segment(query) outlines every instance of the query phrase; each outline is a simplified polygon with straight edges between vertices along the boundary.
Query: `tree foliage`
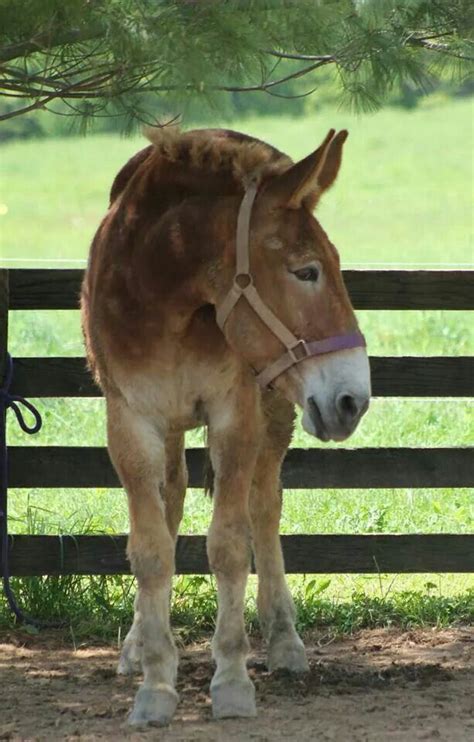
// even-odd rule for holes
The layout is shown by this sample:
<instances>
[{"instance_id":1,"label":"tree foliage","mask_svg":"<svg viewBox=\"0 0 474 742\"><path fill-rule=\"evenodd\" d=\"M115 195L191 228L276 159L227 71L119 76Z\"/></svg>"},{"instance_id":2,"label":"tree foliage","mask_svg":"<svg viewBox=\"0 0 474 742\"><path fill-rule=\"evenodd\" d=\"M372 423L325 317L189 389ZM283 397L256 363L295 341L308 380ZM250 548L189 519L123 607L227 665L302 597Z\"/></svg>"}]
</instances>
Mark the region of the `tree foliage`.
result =
<instances>
[{"instance_id":1,"label":"tree foliage","mask_svg":"<svg viewBox=\"0 0 474 742\"><path fill-rule=\"evenodd\" d=\"M474 6L471 0L233 0L0 0L0 93L6 103L0 116L3 121L40 108L74 116L86 123L91 118L117 116L125 129L139 122L154 122L160 111L180 111L188 100L204 99L212 101L227 94L264 92L270 95L308 95L318 90L318 71L331 68L337 80L342 101L363 109L378 107L390 90L399 83L427 89L447 63L460 79L472 72Z\"/></svg>"}]
</instances>

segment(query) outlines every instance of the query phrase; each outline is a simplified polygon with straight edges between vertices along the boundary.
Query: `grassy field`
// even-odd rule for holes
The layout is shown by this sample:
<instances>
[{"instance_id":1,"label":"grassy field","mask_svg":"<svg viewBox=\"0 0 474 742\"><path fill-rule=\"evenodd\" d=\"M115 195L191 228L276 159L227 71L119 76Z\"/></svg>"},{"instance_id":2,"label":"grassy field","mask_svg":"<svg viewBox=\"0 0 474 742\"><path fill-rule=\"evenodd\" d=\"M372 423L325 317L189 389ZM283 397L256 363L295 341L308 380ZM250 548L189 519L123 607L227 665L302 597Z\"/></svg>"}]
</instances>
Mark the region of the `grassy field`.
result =
<instances>
[{"instance_id":1,"label":"grassy field","mask_svg":"<svg viewBox=\"0 0 474 742\"><path fill-rule=\"evenodd\" d=\"M388 108L373 116L357 118L335 111L315 120L278 118L233 122L229 125L264 138L297 158L317 145L330 126L349 128L351 133L339 182L321 205L318 217L340 250L343 265L469 265L472 261L472 104L462 100L436 108L406 112ZM106 206L108 190L115 171L143 142L96 135L87 139L30 141L2 146L2 175L0 198L0 266L58 265L85 260L90 239ZM372 622L441 623L474 618L474 582L469 576L361 576L290 578L296 593L302 626L322 621L346 630ZM473 532L474 510L472 491L443 489L285 492L282 533L355 532ZM423 400L376 399L350 446L452 446L472 443L473 406L465 400ZM11 492L11 531L41 533L119 532L128 529L125 497L117 491L91 490L76 492L52 490ZM474 353L473 326L465 312L359 312L371 354L461 355ZM24 600L39 614L57 612L80 617L88 629L112 631L126 620L131 608L130 578L25 580L16 583ZM10 351L15 355L79 355L83 353L77 312L15 312L10 321ZM35 444L105 445L103 406L102 400L42 400L37 402L45 420ZM174 610L184 626L211 623L215 600L208 580L179 578ZM203 533L209 521L212 506L199 490L189 493L182 533ZM297 428L293 445L312 447L321 445ZM32 443L11 424L8 441L17 445ZM188 444L203 445L201 432L188 435ZM250 597L249 619L255 618Z\"/></svg>"},{"instance_id":2,"label":"grassy field","mask_svg":"<svg viewBox=\"0 0 474 742\"><path fill-rule=\"evenodd\" d=\"M386 263L409 264L470 263L472 259L472 232L469 228L472 199L472 103L467 99L430 109L418 109L408 112L388 108L372 116L355 117L347 113L329 111L315 118L296 119L281 117L228 122L218 122L260 137L295 157L307 154L318 145L330 127L348 128L351 134L345 148L345 160L337 185L323 201L319 210L321 221L340 250L344 264ZM107 205L108 193L114 175L127 158L147 143L141 138L125 139L109 136L56 140L34 140L2 145L2 179L0 185L1 255L2 259L86 259L91 237Z\"/></svg>"}]
</instances>

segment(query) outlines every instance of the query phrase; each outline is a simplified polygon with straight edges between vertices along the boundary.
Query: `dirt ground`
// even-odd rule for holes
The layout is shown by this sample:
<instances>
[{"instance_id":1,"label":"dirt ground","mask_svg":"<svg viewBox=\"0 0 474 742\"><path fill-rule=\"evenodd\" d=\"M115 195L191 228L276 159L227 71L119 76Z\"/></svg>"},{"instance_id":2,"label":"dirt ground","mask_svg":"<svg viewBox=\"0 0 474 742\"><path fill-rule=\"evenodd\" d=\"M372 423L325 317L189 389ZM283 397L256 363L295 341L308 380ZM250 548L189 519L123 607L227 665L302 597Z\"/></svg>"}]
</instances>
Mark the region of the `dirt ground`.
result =
<instances>
[{"instance_id":1,"label":"dirt ground","mask_svg":"<svg viewBox=\"0 0 474 742\"><path fill-rule=\"evenodd\" d=\"M428 740L474 741L474 629L402 631L373 629L336 642L318 634L306 639L311 669L307 676L297 678L282 672L271 675L266 671L264 651L260 643L254 641L249 670L257 689L258 719L212 721L208 689L213 670L208 641L182 648L179 676L180 703L173 724L166 729L131 730L124 724L139 679L115 676L118 653L114 647L89 645L71 646L71 640L50 633L33 636L16 633L0 636L0 682L1 692L0 739L23 740L88 740L103 739L150 740L231 742L288 740L309 742L330 740L364 742Z\"/></svg>"}]
</instances>

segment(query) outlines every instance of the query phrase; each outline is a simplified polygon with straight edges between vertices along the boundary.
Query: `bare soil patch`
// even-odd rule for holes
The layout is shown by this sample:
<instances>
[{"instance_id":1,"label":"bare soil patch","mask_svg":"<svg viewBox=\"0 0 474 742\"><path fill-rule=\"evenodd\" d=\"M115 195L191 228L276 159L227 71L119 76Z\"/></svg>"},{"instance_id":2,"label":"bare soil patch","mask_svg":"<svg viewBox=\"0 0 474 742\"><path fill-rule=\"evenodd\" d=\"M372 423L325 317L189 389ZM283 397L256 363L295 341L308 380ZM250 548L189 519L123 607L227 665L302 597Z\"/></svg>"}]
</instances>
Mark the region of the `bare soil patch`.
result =
<instances>
[{"instance_id":1,"label":"bare soil patch","mask_svg":"<svg viewBox=\"0 0 474 742\"><path fill-rule=\"evenodd\" d=\"M212 721L208 689L213 670L208 641L182 648L179 676L180 704L173 724L166 729L132 730L124 723L140 678L125 678L114 675L119 653L115 647L87 644L74 649L70 639L51 632L33 636L18 633L0 636L0 680L2 691L2 710L0 718L0 739L25 740L93 740L97 739L168 740L175 742L200 742L298 740L349 740L357 742L430 740L455 742L474 739L474 629L458 629L402 632L398 630L370 630L331 643L316 633L306 638L311 670L305 677L296 677L283 672L271 674L266 671L264 647L255 640L248 668L257 688L258 719Z\"/></svg>"}]
</instances>

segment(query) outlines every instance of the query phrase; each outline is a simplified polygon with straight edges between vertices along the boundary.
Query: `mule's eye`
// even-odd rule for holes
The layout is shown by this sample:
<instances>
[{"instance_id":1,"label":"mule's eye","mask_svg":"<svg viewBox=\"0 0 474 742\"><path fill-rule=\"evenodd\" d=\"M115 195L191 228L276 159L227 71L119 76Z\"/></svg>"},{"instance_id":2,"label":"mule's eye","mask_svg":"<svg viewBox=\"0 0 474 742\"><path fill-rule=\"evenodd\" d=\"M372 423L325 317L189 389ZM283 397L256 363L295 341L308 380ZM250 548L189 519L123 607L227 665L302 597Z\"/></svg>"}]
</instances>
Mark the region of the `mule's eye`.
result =
<instances>
[{"instance_id":1,"label":"mule's eye","mask_svg":"<svg viewBox=\"0 0 474 742\"><path fill-rule=\"evenodd\" d=\"M299 280L304 281L316 282L318 280L320 273L319 269L315 266L308 266L297 270L293 272L294 274Z\"/></svg>"}]
</instances>

